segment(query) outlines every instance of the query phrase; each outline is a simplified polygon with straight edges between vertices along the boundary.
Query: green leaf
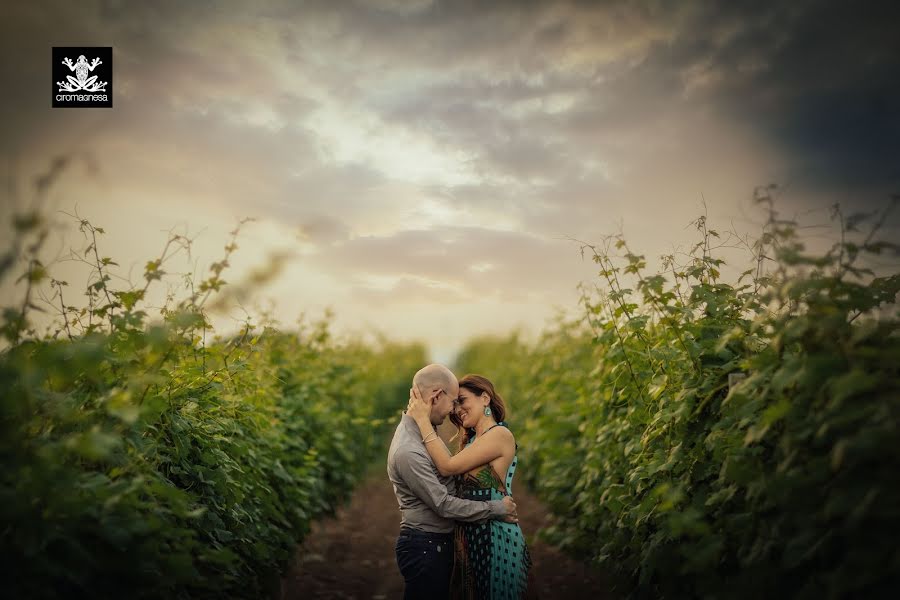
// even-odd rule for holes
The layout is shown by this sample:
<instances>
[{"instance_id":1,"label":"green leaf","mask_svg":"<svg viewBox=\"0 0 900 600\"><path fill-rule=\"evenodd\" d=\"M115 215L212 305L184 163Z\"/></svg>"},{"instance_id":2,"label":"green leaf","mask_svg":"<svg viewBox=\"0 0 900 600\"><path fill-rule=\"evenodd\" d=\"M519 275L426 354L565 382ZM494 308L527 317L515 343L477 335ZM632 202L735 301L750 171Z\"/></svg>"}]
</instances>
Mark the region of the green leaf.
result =
<instances>
[{"instance_id":1,"label":"green leaf","mask_svg":"<svg viewBox=\"0 0 900 600\"><path fill-rule=\"evenodd\" d=\"M882 383L879 377L873 376L858 368L855 368L850 371L831 380L829 384L833 401L835 403L841 403L850 398L878 388Z\"/></svg>"}]
</instances>

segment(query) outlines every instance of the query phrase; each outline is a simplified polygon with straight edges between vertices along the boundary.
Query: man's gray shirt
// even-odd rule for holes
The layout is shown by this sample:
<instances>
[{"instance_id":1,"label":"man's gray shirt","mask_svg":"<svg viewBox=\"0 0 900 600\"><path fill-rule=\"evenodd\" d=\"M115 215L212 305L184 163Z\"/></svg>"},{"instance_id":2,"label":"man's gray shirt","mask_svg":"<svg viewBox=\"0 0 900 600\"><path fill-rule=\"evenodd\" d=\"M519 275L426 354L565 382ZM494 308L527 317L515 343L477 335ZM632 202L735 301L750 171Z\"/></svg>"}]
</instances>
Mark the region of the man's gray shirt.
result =
<instances>
[{"instance_id":1,"label":"man's gray shirt","mask_svg":"<svg viewBox=\"0 0 900 600\"><path fill-rule=\"evenodd\" d=\"M453 531L454 521L464 521L469 522L492 518L503 518L507 514L501 500L489 501L470 501L456 497L456 483L454 477L441 477L425 447L420 430L414 419L404 413L395 433L388 454L387 471L397 497L401 513L401 526L423 531L444 533Z\"/></svg>"}]
</instances>

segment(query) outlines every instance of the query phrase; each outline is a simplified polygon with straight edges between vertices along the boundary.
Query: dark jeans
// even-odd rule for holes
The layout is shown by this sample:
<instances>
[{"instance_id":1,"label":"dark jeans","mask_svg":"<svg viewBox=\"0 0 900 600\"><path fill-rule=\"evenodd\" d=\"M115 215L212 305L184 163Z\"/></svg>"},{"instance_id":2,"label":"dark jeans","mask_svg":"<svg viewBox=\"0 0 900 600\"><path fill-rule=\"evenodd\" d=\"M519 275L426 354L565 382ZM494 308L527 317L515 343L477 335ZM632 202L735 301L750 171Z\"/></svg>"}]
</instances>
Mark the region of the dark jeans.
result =
<instances>
[{"instance_id":1,"label":"dark jeans","mask_svg":"<svg viewBox=\"0 0 900 600\"><path fill-rule=\"evenodd\" d=\"M450 581L453 561L453 537L451 533L443 534L431 533L402 528L395 547L397 563L405 582L404 600L446 600L449 596Z\"/></svg>"}]
</instances>

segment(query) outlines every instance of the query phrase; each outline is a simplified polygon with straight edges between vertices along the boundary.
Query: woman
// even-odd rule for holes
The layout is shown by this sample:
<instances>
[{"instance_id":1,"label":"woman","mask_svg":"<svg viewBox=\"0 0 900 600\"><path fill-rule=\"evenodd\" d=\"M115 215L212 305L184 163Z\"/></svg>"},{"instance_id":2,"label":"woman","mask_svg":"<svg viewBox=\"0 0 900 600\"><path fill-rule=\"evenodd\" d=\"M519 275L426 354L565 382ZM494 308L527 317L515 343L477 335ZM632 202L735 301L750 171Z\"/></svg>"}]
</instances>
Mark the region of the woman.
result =
<instances>
[{"instance_id":1,"label":"woman","mask_svg":"<svg viewBox=\"0 0 900 600\"><path fill-rule=\"evenodd\" d=\"M505 404L489 380L479 375L468 375L459 381L460 393L450 420L464 433L459 452L452 456L435 431L429 417L430 407L421 397L416 389L412 389L407 413L416 420L431 458L441 475L456 475L461 477L459 489L464 498L474 500L495 500L511 494L512 479L517 462L515 438L504 422ZM519 524L493 520L478 523L458 523L457 528L457 567L461 570L464 599L522 598L525 594L530 558Z\"/></svg>"}]
</instances>

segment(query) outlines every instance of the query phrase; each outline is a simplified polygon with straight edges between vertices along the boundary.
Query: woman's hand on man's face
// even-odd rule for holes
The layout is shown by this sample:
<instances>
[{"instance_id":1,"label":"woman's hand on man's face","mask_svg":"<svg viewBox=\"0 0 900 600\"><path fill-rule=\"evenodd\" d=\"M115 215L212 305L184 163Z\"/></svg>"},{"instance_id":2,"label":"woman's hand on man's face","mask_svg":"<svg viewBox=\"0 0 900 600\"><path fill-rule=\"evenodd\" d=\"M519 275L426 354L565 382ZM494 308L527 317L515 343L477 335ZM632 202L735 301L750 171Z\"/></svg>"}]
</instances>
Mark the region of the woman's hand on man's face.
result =
<instances>
[{"instance_id":1,"label":"woman's hand on man's face","mask_svg":"<svg viewBox=\"0 0 900 600\"><path fill-rule=\"evenodd\" d=\"M410 389L410 397L407 409L407 414L416 419L423 417L429 417L431 409L430 403L423 399L419 394L418 390L414 387Z\"/></svg>"}]
</instances>

